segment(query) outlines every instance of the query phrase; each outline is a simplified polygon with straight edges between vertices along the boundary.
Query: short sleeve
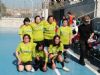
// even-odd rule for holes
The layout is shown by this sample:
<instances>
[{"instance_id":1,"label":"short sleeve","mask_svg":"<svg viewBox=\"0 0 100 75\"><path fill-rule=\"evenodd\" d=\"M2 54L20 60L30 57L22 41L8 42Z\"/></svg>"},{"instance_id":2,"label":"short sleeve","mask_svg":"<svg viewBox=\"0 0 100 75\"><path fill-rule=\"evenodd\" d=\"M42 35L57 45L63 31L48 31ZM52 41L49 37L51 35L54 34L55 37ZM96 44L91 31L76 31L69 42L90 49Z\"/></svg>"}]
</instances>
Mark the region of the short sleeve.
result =
<instances>
[{"instance_id":1,"label":"short sleeve","mask_svg":"<svg viewBox=\"0 0 100 75\"><path fill-rule=\"evenodd\" d=\"M21 43L17 46L16 51L19 52L21 51Z\"/></svg>"},{"instance_id":2,"label":"short sleeve","mask_svg":"<svg viewBox=\"0 0 100 75\"><path fill-rule=\"evenodd\" d=\"M36 55L36 49L35 51L36 44L34 43L32 43L32 56L35 57Z\"/></svg>"},{"instance_id":3,"label":"short sleeve","mask_svg":"<svg viewBox=\"0 0 100 75\"><path fill-rule=\"evenodd\" d=\"M62 51L63 53L64 47L62 43L61 43L59 52L60 51Z\"/></svg>"},{"instance_id":4,"label":"short sleeve","mask_svg":"<svg viewBox=\"0 0 100 75\"><path fill-rule=\"evenodd\" d=\"M49 53L52 53L52 45L50 45L49 48L48 52L49 50Z\"/></svg>"},{"instance_id":5,"label":"short sleeve","mask_svg":"<svg viewBox=\"0 0 100 75\"><path fill-rule=\"evenodd\" d=\"M18 31L18 34L21 35L22 35L23 29L23 27L21 26Z\"/></svg>"}]
</instances>

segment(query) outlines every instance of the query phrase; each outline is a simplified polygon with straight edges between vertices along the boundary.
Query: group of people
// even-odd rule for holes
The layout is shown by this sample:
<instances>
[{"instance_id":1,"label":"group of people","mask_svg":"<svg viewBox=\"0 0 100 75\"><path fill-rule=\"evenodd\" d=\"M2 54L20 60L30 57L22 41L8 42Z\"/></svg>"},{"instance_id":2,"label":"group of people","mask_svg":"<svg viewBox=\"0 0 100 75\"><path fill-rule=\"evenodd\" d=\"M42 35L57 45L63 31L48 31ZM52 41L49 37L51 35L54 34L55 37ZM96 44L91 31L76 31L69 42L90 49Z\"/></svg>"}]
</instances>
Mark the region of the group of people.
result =
<instances>
[{"instance_id":1,"label":"group of people","mask_svg":"<svg viewBox=\"0 0 100 75\"><path fill-rule=\"evenodd\" d=\"M60 26L58 26L53 16L51 15L49 15L47 21L42 19L41 18L40 16L36 16L34 19L34 22L31 22L29 18L25 18L23 22L23 25L20 26L18 33L20 35L21 41L18 46L16 50L16 56L18 60L18 71L24 71L22 70L31 71L38 70L39 67L43 72L46 72L47 70L47 66L49 66L54 70L56 70L56 64L58 61L61 65L63 70L66 71L70 71L70 69L66 67L65 68L65 63L68 62L67 59L67 51L72 43L73 33L73 29L71 25L73 24L72 19L66 19L66 18L62 20L62 25ZM84 54L85 48L87 41L88 38L92 38L93 37L93 33L90 37L90 35L93 31L90 26L89 28L88 25L90 21L88 21L85 19L87 21L84 24L79 27L79 32L81 40L80 42L81 44L81 48L82 50L80 51L81 55L80 59L80 63L84 64ZM84 17L86 18L88 17Z\"/></svg>"}]
</instances>

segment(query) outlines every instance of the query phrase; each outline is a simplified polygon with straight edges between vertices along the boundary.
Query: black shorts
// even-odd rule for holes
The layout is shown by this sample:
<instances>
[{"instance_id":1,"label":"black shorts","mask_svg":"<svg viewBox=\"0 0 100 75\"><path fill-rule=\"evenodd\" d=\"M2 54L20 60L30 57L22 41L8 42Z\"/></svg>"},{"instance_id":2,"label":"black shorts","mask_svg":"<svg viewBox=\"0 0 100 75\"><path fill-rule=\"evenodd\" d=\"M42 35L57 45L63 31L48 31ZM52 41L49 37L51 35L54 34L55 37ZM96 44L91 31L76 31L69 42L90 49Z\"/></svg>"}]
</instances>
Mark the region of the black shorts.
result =
<instances>
[{"instance_id":1,"label":"black shorts","mask_svg":"<svg viewBox=\"0 0 100 75\"><path fill-rule=\"evenodd\" d=\"M39 62L36 58L34 61L35 61L35 65L34 66L35 70L38 70L39 68L43 71L42 69L45 64L45 60L44 62L43 58L40 58Z\"/></svg>"},{"instance_id":2,"label":"black shorts","mask_svg":"<svg viewBox=\"0 0 100 75\"><path fill-rule=\"evenodd\" d=\"M49 47L50 44L52 44L52 40L45 39L44 42L45 46L48 47Z\"/></svg>"},{"instance_id":3,"label":"black shorts","mask_svg":"<svg viewBox=\"0 0 100 75\"><path fill-rule=\"evenodd\" d=\"M64 49L66 49L70 48L70 45L64 45Z\"/></svg>"},{"instance_id":4,"label":"black shorts","mask_svg":"<svg viewBox=\"0 0 100 75\"><path fill-rule=\"evenodd\" d=\"M35 60L35 64L40 66L44 66L45 62L43 58L40 58L39 62L36 58Z\"/></svg>"},{"instance_id":5,"label":"black shorts","mask_svg":"<svg viewBox=\"0 0 100 75\"><path fill-rule=\"evenodd\" d=\"M23 65L24 66L28 65L32 65L32 61L29 61L25 63L22 62L18 65Z\"/></svg>"}]
</instances>

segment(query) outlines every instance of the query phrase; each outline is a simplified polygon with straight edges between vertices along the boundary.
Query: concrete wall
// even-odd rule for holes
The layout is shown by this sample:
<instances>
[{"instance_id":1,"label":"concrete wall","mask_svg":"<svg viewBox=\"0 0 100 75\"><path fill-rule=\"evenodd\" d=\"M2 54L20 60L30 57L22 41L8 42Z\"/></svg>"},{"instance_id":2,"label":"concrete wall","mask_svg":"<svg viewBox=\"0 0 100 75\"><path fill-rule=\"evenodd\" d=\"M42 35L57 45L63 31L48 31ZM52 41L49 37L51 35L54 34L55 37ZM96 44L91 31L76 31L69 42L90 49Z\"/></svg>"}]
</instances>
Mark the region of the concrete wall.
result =
<instances>
[{"instance_id":1,"label":"concrete wall","mask_svg":"<svg viewBox=\"0 0 100 75\"><path fill-rule=\"evenodd\" d=\"M98 1L97 8L97 18L100 18L100 0L96 0Z\"/></svg>"},{"instance_id":2,"label":"concrete wall","mask_svg":"<svg viewBox=\"0 0 100 75\"><path fill-rule=\"evenodd\" d=\"M0 27L7 27L12 28L16 28L21 27L19 26L23 24L23 18L3 18L1 19L0 20Z\"/></svg>"}]
</instances>

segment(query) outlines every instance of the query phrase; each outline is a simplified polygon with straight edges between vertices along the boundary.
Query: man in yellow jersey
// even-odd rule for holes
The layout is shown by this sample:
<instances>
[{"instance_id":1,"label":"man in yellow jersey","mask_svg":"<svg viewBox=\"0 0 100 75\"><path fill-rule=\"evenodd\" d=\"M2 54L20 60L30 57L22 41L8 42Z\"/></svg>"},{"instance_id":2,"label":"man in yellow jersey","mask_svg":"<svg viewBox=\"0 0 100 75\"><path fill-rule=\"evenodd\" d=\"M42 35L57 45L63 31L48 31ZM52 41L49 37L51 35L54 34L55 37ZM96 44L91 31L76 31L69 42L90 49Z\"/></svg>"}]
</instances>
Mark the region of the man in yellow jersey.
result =
<instances>
[{"instance_id":1,"label":"man in yellow jersey","mask_svg":"<svg viewBox=\"0 0 100 75\"><path fill-rule=\"evenodd\" d=\"M66 51L69 47L71 43L72 33L72 29L69 25L68 27L68 22L65 18L63 21L63 25L59 28L59 32L61 39L62 44L63 43L65 51L64 49L64 59L68 58L67 57L67 52ZM67 62L66 59L65 62Z\"/></svg>"},{"instance_id":2,"label":"man in yellow jersey","mask_svg":"<svg viewBox=\"0 0 100 75\"><path fill-rule=\"evenodd\" d=\"M35 20L33 24L32 22L31 25L33 30L33 34L31 35L35 38L33 38L33 42L38 43L44 40L43 31L43 22L42 24L40 16L36 16L34 20Z\"/></svg>"},{"instance_id":3,"label":"man in yellow jersey","mask_svg":"<svg viewBox=\"0 0 100 75\"><path fill-rule=\"evenodd\" d=\"M30 24L30 19L29 18L25 18L23 22L24 23L19 29L18 33L20 36L22 41L22 38L25 33L26 34L30 35L31 38L33 38L32 35L32 28ZM32 39L31 40L32 42Z\"/></svg>"},{"instance_id":4,"label":"man in yellow jersey","mask_svg":"<svg viewBox=\"0 0 100 75\"><path fill-rule=\"evenodd\" d=\"M26 33L23 37L23 42L21 42L18 46L16 50L16 56L18 60L18 69L19 71L23 71L25 69L28 71L32 71L32 68L34 72L34 69L32 67L32 60L33 54L35 57L35 43L29 42L31 41L31 37L27 34Z\"/></svg>"},{"instance_id":5,"label":"man in yellow jersey","mask_svg":"<svg viewBox=\"0 0 100 75\"><path fill-rule=\"evenodd\" d=\"M48 22L46 24L45 22L44 29L44 38L45 46L48 47L49 47L49 46L52 42L53 37L56 35L56 23L54 21L54 17L53 16L49 16L48 18Z\"/></svg>"}]
</instances>

